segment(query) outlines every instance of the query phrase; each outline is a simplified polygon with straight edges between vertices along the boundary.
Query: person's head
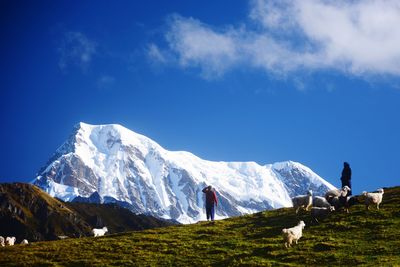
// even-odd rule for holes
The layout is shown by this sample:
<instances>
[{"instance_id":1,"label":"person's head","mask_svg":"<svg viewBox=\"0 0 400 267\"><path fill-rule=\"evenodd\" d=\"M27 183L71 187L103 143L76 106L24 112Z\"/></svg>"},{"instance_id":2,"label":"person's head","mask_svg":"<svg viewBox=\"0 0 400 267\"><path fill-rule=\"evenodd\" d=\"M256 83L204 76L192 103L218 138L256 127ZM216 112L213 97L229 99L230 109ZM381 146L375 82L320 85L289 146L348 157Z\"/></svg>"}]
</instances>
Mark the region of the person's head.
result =
<instances>
[{"instance_id":1,"label":"person's head","mask_svg":"<svg viewBox=\"0 0 400 267\"><path fill-rule=\"evenodd\" d=\"M350 167L349 163L347 162L342 163L344 164L344 167Z\"/></svg>"},{"instance_id":2,"label":"person's head","mask_svg":"<svg viewBox=\"0 0 400 267\"><path fill-rule=\"evenodd\" d=\"M206 188L208 188L208 190L212 190L212 186L210 185Z\"/></svg>"}]
</instances>

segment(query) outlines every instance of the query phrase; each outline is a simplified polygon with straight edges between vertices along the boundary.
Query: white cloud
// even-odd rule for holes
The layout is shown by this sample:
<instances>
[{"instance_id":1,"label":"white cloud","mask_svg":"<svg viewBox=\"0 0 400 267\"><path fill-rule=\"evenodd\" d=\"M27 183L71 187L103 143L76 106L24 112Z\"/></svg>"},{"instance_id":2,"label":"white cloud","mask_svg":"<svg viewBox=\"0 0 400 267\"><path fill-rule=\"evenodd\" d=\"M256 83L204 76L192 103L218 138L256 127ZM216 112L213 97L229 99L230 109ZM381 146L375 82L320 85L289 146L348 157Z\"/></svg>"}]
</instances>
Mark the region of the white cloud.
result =
<instances>
[{"instance_id":1,"label":"white cloud","mask_svg":"<svg viewBox=\"0 0 400 267\"><path fill-rule=\"evenodd\" d=\"M239 58L237 48L238 50L237 44L235 44L235 37L236 31L231 32L226 30L222 32L218 32L213 30L199 21L191 18L187 19L179 16L174 16L171 20L170 29L166 36L170 49L178 55L178 61L180 65L184 67L197 66L202 69L202 74L206 77L216 75L220 75L226 71L230 66L236 63Z\"/></svg>"},{"instance_id":2,"label":"white cloud","mask_svg":"<svg viewBox=\"0 0 400 267\"><path fill-rule=\"evenodd\" d=\"M400 16L400 2L393 0L337 1L311 0L279 1L255 0L251 2L249 20L240 27L232 27L216 28L192 18L186 18L176 15L171 18L166 38L168 45L168 52L175 56L175 60L182 68L193 67L200 67L203 77L218 77L233 68L250 67L284 75L290 72L304 69L313 71L332 69L359 76L365 74L381 74L400 75ZM163 58L161 54L156 56Z\"/></svg>"},{"instance_id":3,"label":"white cloud","mask_svg":"<svg viewBox=\"0 0 400 267\"><path fill-rule=\"evenodd\" d=\"M341 4L329 4L319 1L303 1L299 6L298 22L308 38L314 42L319 44L325 61L331 66L338 64L346 67L347 70L355 74L367 72L400 75L400 27L396 27L400 24L400 2L396 1L371 0L369 1L358 1L348 5L347 2L338 2Z\"/></svg>"},{"instance_id":4,"label":"white cloud","mask_svg":"<svg viewBox=\"0 0 400 267\"><path fill-rule=\"evenodd\" d=\"M79 68L83 71L86 71L92 61L93 57L96 53L96 48L97 44L93 41L89 40L83 33L79 32L66 32L58 50L60 54L59 64L60 70L66 71L69 67L74 66Z\"/></svg>"},{"instance_id":5,"label":"white cloud","mask_svg":"<svg viewBox=\"0 0 400 267\"><path fill-rule=\"evenodd\" d=\"M295 12L294 5L292 5L290 0L271 1L259 0L252 0L251 3L251 10L249 16L252 20L257 22L261 26L266 29L270 28L274 29L278 28L287 30L294 26L296 20L292 20L293 16Z\"/></svg>"}]
</instances>

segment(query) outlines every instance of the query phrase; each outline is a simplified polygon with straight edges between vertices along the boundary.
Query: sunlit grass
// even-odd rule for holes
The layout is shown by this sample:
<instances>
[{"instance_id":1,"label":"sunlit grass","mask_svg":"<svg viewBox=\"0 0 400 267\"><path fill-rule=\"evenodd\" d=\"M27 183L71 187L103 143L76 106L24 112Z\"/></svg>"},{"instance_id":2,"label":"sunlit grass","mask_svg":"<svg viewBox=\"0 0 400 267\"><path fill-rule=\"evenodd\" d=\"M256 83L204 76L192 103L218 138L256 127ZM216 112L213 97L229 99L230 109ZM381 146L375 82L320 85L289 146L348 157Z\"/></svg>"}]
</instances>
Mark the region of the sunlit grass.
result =
<instances>
[{"instance_id":1,"label":"sunlit grass","mask_svg":"<svg viewBox=\"0 0 400 267\"><path fill-rule=\"evenodd\" d=\"M350 214L337 212L319 224L311 222L310 215L304 212L297 216L292 209L288 208L270 211L223 220L212 223L202 222L197 224L173 226L137 232L129 232L96 238L90 237L47 242L39 242L28 245L0 248L0 266L14 265L19 266L64 266L196 266L262 266L279 265L288 266L303 265L314 266L337 265L341 266L362 265L372 265L385 266L400 265L400 187L385 190L384 201L380 210L373 209L366 211L364 205L357 205L351 208ZM295 226L300 219L306 221L306 227L298 245L288 249L284 248L281 233L281 228Z\"/></svg>"}]
</instances>

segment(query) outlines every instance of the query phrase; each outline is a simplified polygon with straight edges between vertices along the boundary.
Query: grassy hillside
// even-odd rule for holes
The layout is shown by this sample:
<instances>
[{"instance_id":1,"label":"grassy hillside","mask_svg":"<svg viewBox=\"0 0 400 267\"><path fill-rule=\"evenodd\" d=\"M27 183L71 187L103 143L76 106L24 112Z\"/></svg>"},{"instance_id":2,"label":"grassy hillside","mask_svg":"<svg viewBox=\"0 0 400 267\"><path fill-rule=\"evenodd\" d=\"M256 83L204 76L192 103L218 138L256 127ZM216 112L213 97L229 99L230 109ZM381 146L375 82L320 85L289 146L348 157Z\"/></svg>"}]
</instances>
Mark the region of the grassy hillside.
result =
<instances>
[{"instance_id":1,"label":"grassy hillside","mask_svg":"<svg viewBox=\"0 0 400 267\"><path fill-rule=\"evenodd\" d=\"M61 202L44 192L37 187L30 184L20 183L0 184L0 235L13 235L19 240L26 238L36 240L41 240L56 239L58 235L80 236L90 232L91 228L90 225L83 221L76 213Z\"/></svg>"},{"instance_id":2,"label":"grassy hillside","mask_svg":"<svg viewBox=\"0 0 400 267\"><path fill-rule=\"evenodd\" d=\"M172 223L149 216L141 215L136 215L128 210L113 204L70 203L55 199L32 184L18 183L5 183L0 185L0 236L15 236L19 243L22 239L35 240L54 240L61 236L79 237L92 235L91 231L93 227L97 227L101 228L106 225L110 233L115 233L128 231L139 230L171 225Z\"/></svg>"},{"instance_id":3,"label":"grassy hillside","mask_svg":"<svg viewBox=\"0 0 400 267\"><path fill-rule=\"evenodd\" d=\"M282 209L218 221L214 224L205 222L191 225L173 226L137 232L130 232L97 238L83 238L46 242L39 242L26 246L19 246L0 248L0 266L13 265L64 265L87 266L97 265L140 266L232 266L307 265L312 266L337 265L341 266L360 265L391 266L400 264L400 187L386 189L381 210L373 209L367 212L364 205L353 206L349 214L338 212L319 224L311 223L307 213L295 216L293 209ZM281 228L295 226L300 219L306 222L303 238L299 240L299 244L289 249L284 248L281 235Z\"/></svg>"}]
</instances>

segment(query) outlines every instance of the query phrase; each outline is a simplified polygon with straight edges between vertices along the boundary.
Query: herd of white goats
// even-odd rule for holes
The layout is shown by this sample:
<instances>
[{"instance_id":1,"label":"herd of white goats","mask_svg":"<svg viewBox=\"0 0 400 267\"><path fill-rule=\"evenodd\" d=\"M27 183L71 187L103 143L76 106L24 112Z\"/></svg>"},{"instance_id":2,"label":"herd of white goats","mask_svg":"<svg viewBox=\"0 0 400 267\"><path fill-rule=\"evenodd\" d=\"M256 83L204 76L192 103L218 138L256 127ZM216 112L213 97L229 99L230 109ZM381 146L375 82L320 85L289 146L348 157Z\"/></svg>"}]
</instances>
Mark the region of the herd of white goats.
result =
<instances>
[{"instance_id":1,"label":"herd of white goats","mask_svg":"<svg viewBox=\"0 0 400 267\"><path fill-rule=\"evenodd\" d=\"M324 197L312 195L312 191L310 190L307 195L302 195L292 198L293 206L297 214L300 209L305 209L307 212L311 207L311 216L314 221L318 222L318 220L327 216L330 212L344 208L347 213L349 211L349 207L355 203L355 198L347 196L350 189L347 185L340 189L334 189L327 192ZM283 229L282 233L286 247L290 247L294 241L297 245L297 241L302 237L302 232L305 226L304 221L300 221L297 225L291 228ZM384 192L383 189L378 189L376 193L363 192L366 208L369 209L369 205L376 204L377 210L382 201ZM16 241L16 237L5 237L0 236L0 246L10 246L14 245ZM108 230L106 226L100 229L95 228L91 231L94 237L103 236ZM20 244L28 244L28 242L25 238Z\"/></svg>"},{"instance_id":2,"label":"herd of white goats","mask_svg":"<svg viewBox=\"0 0 400 267\"><path fill-rule=\"evenodd\" d=\"M335 210L343 209L347 212L349 212L349 207L355 204L356 200L354 196L353 197L347 196L350 190L349 186L345 186L340 189L334 189L327 192L324 197L312 195L312 191L310 190L307 195L302 195L292 198L293 207L294 207L297 214L300 209L305 209L307 212L311 207L311 216L314 221L318 222L318 220L328 216L329 213ZM287 248L291 246L294 241L296 245L298 241L302 236L302 232L305 226L304 221L300 221L297 225L291 228L286 228L282 230L282 232L284 243ZM377 209L379 210L379 206L382 202L384 190L378 188L377 192L371 193L365 191L361 194L365 197L366 210L372 204L376 204Z\"/></svg>"}]
</instances>

